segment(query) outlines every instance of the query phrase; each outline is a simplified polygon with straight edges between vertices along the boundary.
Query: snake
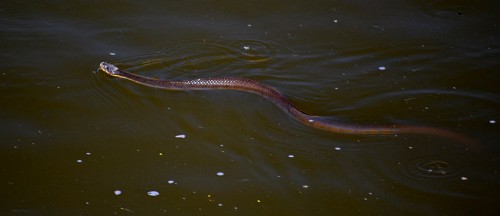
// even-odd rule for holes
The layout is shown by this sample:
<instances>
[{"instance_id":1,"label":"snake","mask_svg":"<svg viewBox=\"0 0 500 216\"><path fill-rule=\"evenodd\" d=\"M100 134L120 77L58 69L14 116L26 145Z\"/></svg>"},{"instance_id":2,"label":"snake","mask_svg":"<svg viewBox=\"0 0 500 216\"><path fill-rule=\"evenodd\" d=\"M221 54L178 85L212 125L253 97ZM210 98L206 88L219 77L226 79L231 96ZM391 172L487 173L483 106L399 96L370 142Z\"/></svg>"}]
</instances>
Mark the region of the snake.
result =
<instances>
[{"instance_id":1,"label":"snake","mask_svg":"<svg viewBox=\"0 0 500 216\"><path fill-rule=\"evenodd\" d=\"M299 109L286 97L280 92L274 88L261 82L251 79L235 77L205 78L201 78L185 80L170 80L151 78L139 75L122 70L112 64L105 62L101 62L98 68L111 76L128 80L146 86L160 89L173 90L233 90L253 93L263 97L269 100L294 119L304 125L325 131L342 134L373 135L387 135L410 134L415 134L436 136L450 139L465 143L474 143L470 138L456 132L450 130L433 127L400 124L382 125L364 125L340 122L336 122L324 117L307 114Z\"/></svg>"}]
</instances>

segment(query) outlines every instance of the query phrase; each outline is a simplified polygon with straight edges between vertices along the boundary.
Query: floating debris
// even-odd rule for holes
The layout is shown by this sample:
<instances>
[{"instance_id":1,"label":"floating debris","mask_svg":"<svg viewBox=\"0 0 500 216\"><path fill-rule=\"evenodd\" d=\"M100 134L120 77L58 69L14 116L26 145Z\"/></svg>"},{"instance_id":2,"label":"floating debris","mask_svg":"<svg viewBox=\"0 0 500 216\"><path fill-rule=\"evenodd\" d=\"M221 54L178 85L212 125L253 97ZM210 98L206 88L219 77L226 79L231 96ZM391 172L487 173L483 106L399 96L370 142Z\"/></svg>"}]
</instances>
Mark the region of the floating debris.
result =
<instances>
[{"instance_id":1,"label":"floating debris","mask_svg":"<svg viewBox=\"0 0 500 216\"><path fill-rule=\"evenodd\" d=\"M147 192L147 195L150 196L154 197L159 195L159 192L157 191L151 191Z\"/></svg>"},{"instance_id":2,"label":"floating debris","mask_svg":"<svg viewBox=\"0 0 500 216\"><path fill-rule=\"evenodd\" d=\"M175 138L182 139L186 138L186 135L184 134L178 134L180 135L176 135Z\"/></svg>"},{"instance_id":3,"label":"floating debris","mask_svg":"<svg viewBox=\"0 0 500 216\"><path fill-rule=\"evenodd\" d=\"M135 213L135 212L127 208L125 208L121 207L120 209L127 212L134 213Z\"/></svg>"}]
</instances>

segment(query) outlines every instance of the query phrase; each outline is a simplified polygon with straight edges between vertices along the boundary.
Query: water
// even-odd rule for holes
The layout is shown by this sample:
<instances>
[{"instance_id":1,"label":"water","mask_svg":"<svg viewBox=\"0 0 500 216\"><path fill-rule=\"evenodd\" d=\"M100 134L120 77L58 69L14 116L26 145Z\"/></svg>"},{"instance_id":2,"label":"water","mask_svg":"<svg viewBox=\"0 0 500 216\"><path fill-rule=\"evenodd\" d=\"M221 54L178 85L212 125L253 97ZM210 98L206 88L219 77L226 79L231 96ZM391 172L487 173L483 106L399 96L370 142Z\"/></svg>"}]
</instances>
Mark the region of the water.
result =
<instances>
[{"instance_id":1,"label":"water","mask_svg":"<svg viewBox=\"0 0 500 216\"><path fill-rule=\"evenodd\" d=\"M500 53L498 4L491 1L378 1L376 5L369 1L289 1L285 4L277 1L221 1L91 3L84 1L20 2L5 3L0 8L1 69L0 152L2 174L0 211L2 215L99 215L122 214L155 215L219 215L232 214L255 215L461 215L498 213L499 173L499 132L500 108L498 58ZM452 130L477 140L473 146L438 137L415 135L393 135L368 136L333 134L301 125L271 103L256 95L229 91L166 91L145 87L97 72L100 61L107 61L133 73L165 79L183 79L230 76L254 79L273 86L287 96L304 112L341 121L363 124L416 124Z\"/></svg>"}]
</instances>

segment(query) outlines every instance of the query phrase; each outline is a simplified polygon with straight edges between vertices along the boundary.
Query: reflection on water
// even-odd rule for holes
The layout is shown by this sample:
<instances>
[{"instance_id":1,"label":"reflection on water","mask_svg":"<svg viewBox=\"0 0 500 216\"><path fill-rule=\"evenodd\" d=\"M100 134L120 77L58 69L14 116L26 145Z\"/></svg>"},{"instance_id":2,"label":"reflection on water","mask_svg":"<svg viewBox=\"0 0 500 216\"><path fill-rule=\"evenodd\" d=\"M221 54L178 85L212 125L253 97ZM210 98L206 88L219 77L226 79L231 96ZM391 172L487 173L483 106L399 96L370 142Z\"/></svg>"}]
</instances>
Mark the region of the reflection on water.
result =
<instances>
[{"instance_id":1,"label":"reflection on water","mask_svg":"<svg viewBox=\"0 0 500 216\"><path fill-rule=\"evenodd\" d=\"M1 67L0 155L4 180L0 187L4 194L0 210L2 215L72 214L192 214L215 215L237 213L257 215L310 214L357 215L361 214L450 215L491 214L497 210L498 178L498 139L499 99L497 57L500 53L496 17L498 7L494 2L420 1L379 2L375 11L371 2L292 1L285 4L269 1L258 4L237 1L186 3L182 2L142 3L136 1L99 5L74 1L55 3L6 3L0 10ZM257 80L274 87L292 100L297 107L307 113L354 124L415 124L448 129L477 140L475 149L445 138L420 135L358 136L326 133L297 123L270 102L256 95L231 91L167 91L150 88L112 77L96 70L100 61L107 61L131 72L146 76L175 80L208 77L243 77Z\"/></svg>"}]
</instances>

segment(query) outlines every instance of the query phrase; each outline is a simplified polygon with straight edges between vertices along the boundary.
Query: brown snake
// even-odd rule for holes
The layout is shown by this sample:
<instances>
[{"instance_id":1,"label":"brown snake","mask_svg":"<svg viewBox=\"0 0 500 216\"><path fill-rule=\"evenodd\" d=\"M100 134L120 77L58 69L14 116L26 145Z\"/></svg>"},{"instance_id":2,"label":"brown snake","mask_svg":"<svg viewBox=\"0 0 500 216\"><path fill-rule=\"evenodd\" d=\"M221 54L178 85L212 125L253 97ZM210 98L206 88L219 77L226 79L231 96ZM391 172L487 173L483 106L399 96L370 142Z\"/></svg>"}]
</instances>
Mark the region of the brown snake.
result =
<instances>
[{"instance_id":1,"label":"brown snake","mask_svg":"<svg viewBox=\"0 0 500 216\"><path fill-rule=\"evenodd\" d=\"M177 81L165 80L150 78L130 73L119 69L115 66L105 62L100 62L100 69L112 76L130 80L139 84L151 87L172 90L234 90L254 93L263 97L271 101L300 123L308 126L326 131L345 134L370 134L374 135L403 134L421 134L437 136L446 138L469 144L474 143L471 139L455 132L443 129L423 126L401 125L379 126L365 126L328 121L324 117L308 115L301 111L296 107L281 93L272 87L257 81L243 78L225 77L227 78L205 78Z\"/></svg>"}]
</instances>

